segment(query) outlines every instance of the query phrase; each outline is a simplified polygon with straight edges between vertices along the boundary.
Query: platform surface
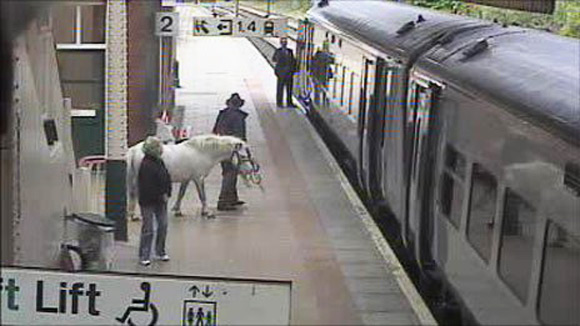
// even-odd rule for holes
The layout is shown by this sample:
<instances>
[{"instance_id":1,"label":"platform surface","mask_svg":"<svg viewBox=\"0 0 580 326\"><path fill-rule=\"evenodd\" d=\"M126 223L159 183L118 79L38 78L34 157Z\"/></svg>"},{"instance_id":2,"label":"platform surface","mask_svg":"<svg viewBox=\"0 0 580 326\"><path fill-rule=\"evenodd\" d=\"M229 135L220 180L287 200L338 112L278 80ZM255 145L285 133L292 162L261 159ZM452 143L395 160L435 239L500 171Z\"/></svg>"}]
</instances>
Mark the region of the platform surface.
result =
<instances>
[{"instance_id":1,"label":"platform surface","mask_svg":"<svg viewBox=\"0 0 580 326\"><path fill-rule=\"evenodd\" d=\"M247 120L248 140L254 155L262 166L265 192L238 183L239 196L248 204L237 210L225 212L215 211L221 180L221 168L216 166L206 181L209 208L217 214L215 219L207 220L200 217L200 204L194 186L189 188L183 203L184 217L169 216L167 250L172 259L168 262L155 261L148 268L138 265L137 252L141 222L129 222L129 242L116 244L114 270L127 272L263 279L291 280L293 284L291 324L328 325L334 324L351 325L370 324L387 325L434 324L431 316L406 278L397 261L390 259L377 245L378 234L368 228L368 213L353 198L352 192L329 153L301 110L275 108L275 77L271 68L249 41L239 38L197 37L182 36L177 39L181 87L177 92L177 106L185 106L184 125L192 127L194 134L209 134L219 110L224 108L226 99L236 91L247 101L242 109L250 114ZM190 7L180 7L183 27L194 12ZM179 190L175 184L174 195ZM360 216L367 216L366 223Z\"/></svg>"}]
</instances>

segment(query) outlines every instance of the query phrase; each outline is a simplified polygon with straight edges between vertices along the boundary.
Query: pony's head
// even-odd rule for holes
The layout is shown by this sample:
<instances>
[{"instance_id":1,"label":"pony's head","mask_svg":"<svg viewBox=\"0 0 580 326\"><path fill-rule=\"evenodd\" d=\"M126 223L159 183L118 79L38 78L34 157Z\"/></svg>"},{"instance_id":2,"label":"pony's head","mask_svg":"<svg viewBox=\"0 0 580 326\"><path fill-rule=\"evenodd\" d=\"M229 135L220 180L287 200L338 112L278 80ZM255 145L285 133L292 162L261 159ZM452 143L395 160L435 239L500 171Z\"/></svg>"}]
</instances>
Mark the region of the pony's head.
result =
<instances>
[{"instance_id":1,"label":"pony's head","mask_svg":"<svg viewBox=\"0 0 580 326\"><path fill-rule=\"evenodd\" d=\"M230 136L223 136L211 134L207 135L202 135L193 137L183 143L200 151L205 152L209 154L214 154L219 156L227 154L230 155L245 148L247 144L242 140L236 137Z\"/></svg>"}]
</instances>

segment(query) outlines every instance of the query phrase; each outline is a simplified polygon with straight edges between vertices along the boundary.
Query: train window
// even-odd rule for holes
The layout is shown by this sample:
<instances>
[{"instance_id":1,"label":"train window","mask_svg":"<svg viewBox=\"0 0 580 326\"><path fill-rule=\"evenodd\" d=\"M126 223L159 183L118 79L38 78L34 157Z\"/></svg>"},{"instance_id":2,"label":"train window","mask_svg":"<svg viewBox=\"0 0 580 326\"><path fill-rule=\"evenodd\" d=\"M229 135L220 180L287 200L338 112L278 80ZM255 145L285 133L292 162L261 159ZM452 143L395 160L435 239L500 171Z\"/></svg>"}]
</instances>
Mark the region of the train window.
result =
<instances>
[{"instance_id":1,"label":"train window","mask_svg":"<svg viewBox=\"0 0 580 326\"><path fill-rule=\"evenodd\" d=\"M337 100L337 93L339 74L338 76L339 68L339 64L335 64L337 65L334 65L333 71L336 71L337 75L333 80L332 95L333 99Z\"/></svg>"},{"instance_id":2,"label":"train window","mask_svg":"<svg viewBox=\"0 0 580 326\"><path fill-rule=\"evenodd\" d=\"M575 194L576 196L580 197L580 165L575 164L571 163L567 163L565 166L564 184L568 190Z\"/></svg>"},{"instance_id":3,"label":"train window","mask_svg":"<svg viewBox=\"0 0 580 326\"><path fill-rule=\"evenodd\" d=\"M463 191L464 187L463 178L466 161L463 155L456 150L451 145L447 145L445 161L446 163L441 179L440 200L440 209L442 214L446 216L453 225L458 228L460 223L463 200Z\"/></svg>"},{"instance_id":4,"label":"train window","mask_svg":"<svg viewBox=\"0 0 580 326\"><path fill-rule=\"evenodd\" d=\"M346 81L346 66L343 66L341 80L341 84L340 101L340 105L343 106L344 104L344 96L345 90L344 92Z\"/></svg>"},{"instance_id":5,"label":"train window","mask_svg":"<svg viewBox=\"0 0 580 326\"><path fill-rule=\"evenodd\" d=\"M465 176L466 162L465 157L461 154L454 148L448 145L446 149L446 156L445 165L459 177L463 180Z\"/></svg>"},{"instance_id":6,"label":"train window","mask_svg":"<svg viewBox=\"0 0 580 326\"><path fill-rule=\"evenodd\" d=\"M492 238L494 226L494 221L497 197L497 182L495 177L484 169L479 164L475 164L473 168L471 190L469 208L469 214L467 228L467 236L469 241L485 261L489 262L491 251Z\"/></svg>"},{"instance_id":7,"label":"train window","mask_svg":"<svg viewBox=\"0 0 580 326\"><path fill-rule=\"evenodd\" d=\"M351 72L350 77L350 89L349 94L348 109L348 113L349 115L352 114L353 99L355 86L354 83L355 77L355 73L353 72Z\"/></svg>"},{"instance_id":8,"label":"train window","mask_svg":"<svg viewBox=\"0 0 580 326\"><path fill-rule=\"evenodd\" d=\"M573 237L561 227L554 223L550 222L547 233L547 238L545 247L538 309L539 318L542 323L552 325L580 325L580 240Z\"/></svg>"},{"instance_id":9,"label":"train window","mask_svg":"<svg viewBox=\"0 0 580 326\"><path fill-rule=\"evenodd\" d=\"M522 301L526 300L528 293L528 287L532 268L533 252L536 236L536 211L534 207L518 195L511 190L507 188L505 198L503 220L501 234L501 242L499 262L499 273L501 277Z\"/></svg>"},{"instance_id":10,"label":"train window","mask_svg":"<svg viewBox=\"0 0 580 326\"><path fill-rule=\"evenodd\" d=\"M352 92L353 95L350 107L349 108L349 113L352 117L356 117L358 114L359 110L361 93L362 91L360 83L361 83L361 77L358 73L353 73L353 77Z\"/></svg>"},{"instance_id":11,"label":"train window","mask_svg":"<svg viewBox=\"0 0 580 326\"><path fill-rule=\"evenodd\" d=\"M58 141L58 136L57 131L56 124L54 119L45 119L43 123L43 125L47 142L49 146L55 145L53 144Z\"/></svg>"}]
</instances>

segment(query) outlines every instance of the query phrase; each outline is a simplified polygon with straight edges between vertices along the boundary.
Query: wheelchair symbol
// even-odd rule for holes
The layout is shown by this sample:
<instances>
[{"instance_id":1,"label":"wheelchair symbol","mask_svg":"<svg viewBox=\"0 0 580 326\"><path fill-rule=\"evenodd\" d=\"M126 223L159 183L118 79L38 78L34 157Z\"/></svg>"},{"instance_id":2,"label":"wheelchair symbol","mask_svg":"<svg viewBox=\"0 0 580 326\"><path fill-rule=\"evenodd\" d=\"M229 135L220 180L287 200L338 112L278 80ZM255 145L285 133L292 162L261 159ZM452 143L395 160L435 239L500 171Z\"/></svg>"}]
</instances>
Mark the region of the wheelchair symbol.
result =
<instances>
[{"instance_id":1,"label":"wheelchair symbol","mask_svg":"<svg viewBox=\"0 0 580 326\"><path fill-rule=\"evenodd\" d=\"M146 282L142 282L140 286L141 290L145 293L143 299L132 299L132 305L127 308L124 313L122 317L117 317L116 320L122 324L126 324L132 326L137 326L130 317L131 312L147 312L151 311L152 316L151 320L148 325L152 326L156 325L159 316L158 311L154 304L150 302L150 297L151 287L150 283Z\"/></svg>"}]
</instances>

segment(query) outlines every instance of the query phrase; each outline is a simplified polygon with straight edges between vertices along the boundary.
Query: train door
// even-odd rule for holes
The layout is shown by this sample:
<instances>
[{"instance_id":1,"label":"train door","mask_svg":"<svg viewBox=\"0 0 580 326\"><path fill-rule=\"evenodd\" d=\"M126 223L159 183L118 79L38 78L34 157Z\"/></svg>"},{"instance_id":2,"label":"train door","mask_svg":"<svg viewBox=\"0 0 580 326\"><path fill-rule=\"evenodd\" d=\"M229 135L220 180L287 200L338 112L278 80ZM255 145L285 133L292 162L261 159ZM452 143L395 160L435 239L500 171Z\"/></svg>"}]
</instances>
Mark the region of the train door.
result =
<instances>
[{"instance_id":1,"label":"train door","mask_svg":"<svg viewBox=\"0 0 580 326\"><path fill-rule=\"evenodd\" d=\"M407 246L414 255L416 260L421 263L424 251L422 247L428 234L430 210L429 205L429 200L434 164L432 152L436 148L434 111L436 98L439 88L435 83L421 77L413 77L409 85L410 90L407 103L407 115L405 131L407 135L407 146L406 150L410 152L408 164L410 168L408 172L407 216L404 225L405 242Z\"/></svg>"},{"instance_id":2,"label":"train door","mask_svg":"<svg viewBox=\"0 0 580 326\"><path fill-rule=\"evenodd\" d=\"M368 137L364 140L366 145L365 157L367 160L363 161L368 172L367 177L368 193L373 201L384 199L384 193L382 189L383 162L387 159L381 153L385 154L383 148L385 145L385 125L387 112L390 106L389 97L393 86L392 81L394 70L396 67L392 61L388 61L382 58L378 58L375 77L374 101L371 105L372 109L367 113L368 119Z\"/></svg>"},{"instance_id":3,"label":"train door","mask_svg":"<svg viewBox=\"0 0 580 326\"><path fill-rule=\"evenodd\" d=\"M372 111L371 109L373 101L373 94L375 83L375 72L372 66L376 63L372 60L365 57L363 59L364 64L362 70L361 92L359 109L358 124L357 126L359 143L358 157L357 161L358 165L359 184L362 189L367 189L367 182L366 178L368 170L368 158L365 157L368 155L368 143L364 141L369 137L369 125L367 122L367 115Z\"/></svg>"},{"instance_id":4,"label":"train door","mask_svg":"<svg viewBox=\"0 0 580 326\"><path fill-rule=\"evenodd\" d=\"M314 25L305 20L301 21L296 44L297 64L297 69L298 73L295 77L294 88L294 94L298 95L300 100L305 104L309 104L314 87L311 72L312 59L313 53Z\"/></svg>"},{"instance_id":5,"label":"train door","mask_svg":"<svg viewBox=\"0 0 580 326\"><path fill-rule=\"evenodd\" d=\"M376 178L378 183L376 192L379 206L388 208L388 210L394 214L397 220L397 231L400 235L400 224L404 219L405 215L404 210L405 204L403 191L405 182L404 173L405 167L404 162L404 128L405 124L404 115L406 96L406 85L405 81L407 75L405 67L398 62L388 62L389 66L385 78L385 88L382 93L385 101L384 108L378 127L377 145L379 153L377 153L377 173Z\"/></svg>"}]
</instances>

